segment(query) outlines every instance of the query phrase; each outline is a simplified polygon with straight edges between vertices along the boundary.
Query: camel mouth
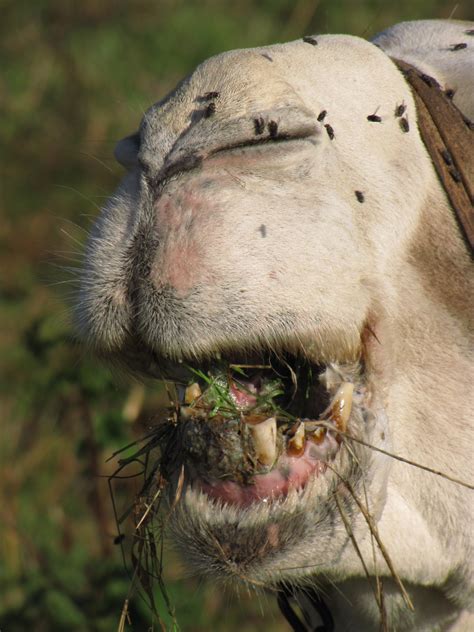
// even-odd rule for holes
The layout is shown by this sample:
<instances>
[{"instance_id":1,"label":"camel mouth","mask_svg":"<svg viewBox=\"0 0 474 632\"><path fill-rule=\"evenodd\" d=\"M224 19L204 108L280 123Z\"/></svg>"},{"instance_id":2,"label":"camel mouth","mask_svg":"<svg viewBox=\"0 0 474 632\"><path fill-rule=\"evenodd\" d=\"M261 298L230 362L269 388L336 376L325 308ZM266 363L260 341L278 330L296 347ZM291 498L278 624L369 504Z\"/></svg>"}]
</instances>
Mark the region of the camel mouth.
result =
<instances>
[{"instance_id":1,"label":"camel mouth","mask_svg":"<svg viewBox=\"0 0 474 632\"><path fill-rule=\"evenodd\" d=\"M351 419L362 404L364 392L361 364L342 365L336 363L314 364L304 357L287 354L267 353L241 357L230 356L208 365L186 366L189 376L187 381L182 379L183 369L181 364L180 381L176 381L176 396L167 422L166 445L162 451L162 473L170 481L181 468L185 473L188 486L204 494L213 501L237 507L245 508L260 502L267 503L284 499L291 490L302 491L311 480L325 473L340 451L344 436L350 432Z\"/></svg>"}]
</instances>

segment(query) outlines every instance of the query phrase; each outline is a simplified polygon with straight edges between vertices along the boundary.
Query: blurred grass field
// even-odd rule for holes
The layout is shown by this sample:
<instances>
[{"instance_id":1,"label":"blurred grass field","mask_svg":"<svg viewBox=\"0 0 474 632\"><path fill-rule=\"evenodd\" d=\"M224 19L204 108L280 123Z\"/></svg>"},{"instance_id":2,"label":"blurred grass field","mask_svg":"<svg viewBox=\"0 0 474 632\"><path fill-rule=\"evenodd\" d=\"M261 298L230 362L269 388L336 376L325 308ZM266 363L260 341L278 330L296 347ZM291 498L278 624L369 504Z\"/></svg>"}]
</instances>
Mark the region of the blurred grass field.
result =
<instances>
[{"instance_id":1,"label":"blurred grass field","mask_svg":"<svg viewBox=\"0 0 474 632\"><path fill-rule=\"evenodd\" d=\"M130 580L123 564L107 482L117 463L106 459L120 447L147 433L165 399L158 386L140 386L114 374L84 353L74 340L69 312L75 285L74 267L78 265L86 232L103 202L120 179L121 171L111 156L116 141L136 129L143 111L204 59L223 50L291 40L314 32L345 32L367 37L398 21L423 18L474 19L472 3L441 0L400 0L396 3L382 0L241 0L237 2L160 0L32 0L0 1L0 301L0 415L0 628L2 632L117 631L125 598L129 596ZM164 574L180 628L185 631L287 631L271 596L258 599L244 592L237 596L189 577L172 552L167 555ZM132 594L125 630L147 631L152 625L151 614L140 597ZM139 488L133 478L116 486L116 501L125 508Z\"/></svg>"}]
</instances>

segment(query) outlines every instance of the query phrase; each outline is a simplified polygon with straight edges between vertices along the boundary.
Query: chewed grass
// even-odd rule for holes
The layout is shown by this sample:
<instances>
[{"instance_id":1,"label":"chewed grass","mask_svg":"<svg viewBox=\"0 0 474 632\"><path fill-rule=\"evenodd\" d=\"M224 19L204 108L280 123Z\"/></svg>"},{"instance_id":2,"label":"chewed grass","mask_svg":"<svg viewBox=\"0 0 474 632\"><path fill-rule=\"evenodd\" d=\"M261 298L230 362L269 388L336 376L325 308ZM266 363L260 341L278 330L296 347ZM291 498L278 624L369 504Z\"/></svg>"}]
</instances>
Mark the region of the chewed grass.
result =
<instances>
[{"instance_id":1,"label":"chewed grass","mask_svg":"<svg viewBox=\"0 0 474 632\"><path fill-rule=\"evenodd\" d=\"M164 553L164 539L171 516L182 495L189 474L228 478L245 483L251 483L253 475L267 471L257 464L251 445L246 438L249 426L271 417L278 421L277 449L291 437L292 426L301 425L302 415L291 412L294 399L302 407L310 397L314 374L293 374L285 380L267 365L229 365L206 372L189 367L189 384L172 385L168 391L169 405L162 421L155 426L150 434L113 454L111 458L118 458L118 467L109 480L117 528L117 540L121 545L125 563L130 579L130 586L119 621L118 631L123 632L130 623L129 603L138 596L146 602L153 621L163 630L179 630L174 604L165 582ZM334 432L350 455L359 472L363 472L365 466L359 459L360 448L381 452L392 458L470 488L472 485L369 444L337 424L335 417L328 416L327 408L318 419L304 419L308 431L321 429ZM371 515L363 475L357 486L335 469L329 458L326 465L340 480L340 484L366 522L372 536L374 553L378 549L408 608L413 606L378 532L376 523ZM336 503L344 526L373 588L375 600L380 611L381 629L387 630L382 581L378 576L371 577L356 541L341 497L336 494ZM132 503L123 511L119 511L114 501L114 486L124 478L137 480L138 490ZM127 550L122 543L131 522L132 526L131 543ZM247 578L238 576L248 585Z\"/></svg>"},{"instance_id":2,"label":"chewed grass","mask_svg":"<svg viewBox=\"0 0 474 632\"><path fill-rule=\"evenodd\" d=\"M118 630L122 632L130 622L128 607L132 598L137 596L145 601L149 608L152 618L164 630L179 630L174 608L165 584L163 558L164 534L168 518L174 506L164 502L165 496L169 495L170 483L162 473L162 457L173 437L173 425L167 422L160 425L149 435L140 442L136 442L127 446L112 456L113 458L126 451L134 450L130 455L119 459L118 467L109 479L109 486L116 520L117 534L116 540L121 544L124 562L130 578L130 586L121 615ZM120 513L115 502L114 485L124 478L135 478L140 484L139 490L130 506ZM126 551L123 543L130 520L132 524L132 532L130 550Z\"/></svg>"},{"instance_id":3,"label":"chewed grass","mask_svg":"<svg viewBox=\"0 0 474 632\"><path fill-rule=\"evenodd\" d=\"M222 369L215 371L211 374L207 374L200 370L189 366L189 370L199 382L190 385L186 388L185 399L192 409L199 413L200 411L210 419L218 415L224 418L240 418L246 413L256 414L268 412L278 417L287 419L292 417L277 402L278 398L285 394L281 379L268 380L257 394L249 389L247 384L249 368L253 372L273 369L270 365L244 365L230 364L227 369ZM244 412L231 394L231 385L236 386L241 392L256 398L250 409ZM193 386L200 390L199 383L204 385L204 392L200 393L195 397L186 397L188 391L192 395Z\"/></svg>"},{"instance_id":4,"label":"chewed grass","mask_svg":"<svg viewBox=\"0 0 474 632\"><path fill-rule=\"evenodd\" d=\"M231 384L235 385L242 393L247 391L249 369L254 372L268 370L269 366L251 366L234 365L208 373L189 367L190 380L186 387L170 386L168 391L169 407L164 419L156 425L150 433L141 440L132 443L114 453L109 459L118 459L118 467L109 479L109 487L115 516L117 531L116 541L122 548L123 557L130 579L130 587L121 613L118 630L122 632L130 623L129 603L137 596L145 601L155 622L164 630L179 630L174 606L164 579L164 540L168 522L183 490L185 479L184 459L181 448L181 427L187 424L182 417L183 411L222 427L226 433L228 421L234 420L240 423L244 415L255 418L273 415L282 422L291 422L292 418L277 402L285 392L280 379L267 379L257 393L247 393L253 397L252 406L243 411L231 394ZM134 479L138 484L138 491L132 503L122 511L116 506L114 489L121 479ZM125 545L126 533L132 524L132 531L129 550Z\"/></svg>"}]
</instances>

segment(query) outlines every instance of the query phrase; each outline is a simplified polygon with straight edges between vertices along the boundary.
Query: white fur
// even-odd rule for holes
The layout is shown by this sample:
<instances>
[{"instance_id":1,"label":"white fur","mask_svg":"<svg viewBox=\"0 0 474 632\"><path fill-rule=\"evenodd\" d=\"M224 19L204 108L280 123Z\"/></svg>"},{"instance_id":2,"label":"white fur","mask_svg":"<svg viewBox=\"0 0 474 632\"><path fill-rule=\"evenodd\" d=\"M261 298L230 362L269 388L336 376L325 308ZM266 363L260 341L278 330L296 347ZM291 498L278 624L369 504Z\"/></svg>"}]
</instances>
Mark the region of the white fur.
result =
<instances>
[{"instance_id":1,"label":"white fur","mask_svg":"<svg viewBox=\"0 0 474 632\"><path fill-rule=\"evenodd\" d=\"M79 329L92 344L138 368L152 370L151 350L162 357L202 357L220 350L265 346L303 349L317 361L347 363L359 357L363 329L368 321L378 337L366 346L366 378L371 395L372 426L356 421L354 432L409 459L460 479L474 481L472 432L473 378L472 264L452 212L416 127L416 113L409 87L386 53L407 60L455 92L454 102L470 117L474 112L473 37L465 33L473 23L427 21L400 24L374 38L377 47L356 37L334 35L316 36L317 46L300 41L258 49L227 52L205 62L167 98L149 110L142 123L140 149L129 139L118 153L131 170L120 190L104 210L89 244L78 311ZM473 491L417 468L362 450L366 492L381 538L416 605L414 615L406 609L379 553L373 560L371 535L359 511L350 515L351 525L370 571L385 576L387 612L392 630L474 630L468 610L473 608L472 545ZM291 494L284 509L256 510L242 516L188 493L178 512L176 531L183 546L197 547L209 564L200 572L224 574L205 534L211 532L229 547L240 538L245 549L274 518L287 536L280 552L259 550L259 563L245 566L246 579L264 581L315 581L323 587L340 630L378 630L378 611L359 560L322 482L301 496ZM281 133L312 129L304 139L235 149L224 148L255 138L254 119L275 120ZM205 118L202 94L218 90L215 114ZM406 104L410 132L403 132L394 111L398 104ZM171 169L189 154L201 160L199 167ZM303 523L307 526L294 543L290 531ZM469 48L453 51L453 45L466 41ZM369 122L366 117L376 112L382 122ZM363 191L364 203L357 201L354 191ZM322 110L328 110L323 122L315 120ZM331 141L326 123L335 130Z\"/></svg>"}]
</instances>

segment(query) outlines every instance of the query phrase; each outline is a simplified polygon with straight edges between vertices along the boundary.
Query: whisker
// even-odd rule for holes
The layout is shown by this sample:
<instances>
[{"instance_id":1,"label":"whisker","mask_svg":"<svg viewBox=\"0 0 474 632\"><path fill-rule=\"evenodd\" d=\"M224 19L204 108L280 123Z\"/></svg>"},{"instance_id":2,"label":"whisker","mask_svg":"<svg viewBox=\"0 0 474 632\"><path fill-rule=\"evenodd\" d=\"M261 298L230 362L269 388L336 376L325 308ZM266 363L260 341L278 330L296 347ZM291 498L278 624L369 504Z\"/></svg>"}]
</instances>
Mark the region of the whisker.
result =
<instances>
[{"instance_id":1,"label":"whisker","mask_svg":"<svg viewBox=\"0 0 474 632\"><path fill-rule=\"evenodd\" d=\"M73 187L65 185L61 185L57 184L55 188L60 188L74 193L82 199L86 201L90 204L94 206L99 212L101 209L93 200L78 190Z\"/></svg>"},{"instance_id":2,"label":"whisker","mask_svg":"<svg viewBox=\"0 0 474 632\"><path fill-rule=\"evenodd\" d=\"M49 261L48 266L59 270L63 272L65 272L79 276L82 274L82 270L79 267L69 266L62 264ZM78 264L81 260L77 260ZM70 261L74 262L74 260Z\"/></svg>"},{"instance_id":3,"label":"whisker","mask_svg":"<svg viewBox=\"0 0 474 632\"><path fill-rule=\"evenodd\" d=\"M84 234L85 237L87 237L89 231L84 227L70 219L62 216L53 216L57 221L62 223L66 223L70 225L79 231ZM89 216L85 215L81 214L81 217L87 217Z\"/></svg>"},{"instance_id":4,"label":"whisker","mask_svg":"<svg viewBox=\"0 0 474 632\"><path fill-rule=\"evenodd\" d=\"M77 257L77 261L81 261L82 263L82 253L81 251L71 250L56 250L52 251L46 251L46 254L51 256L55 256L59 258L66 258L73 257L71 256Z\"/></svg>"},{"instance_id":5,"label":"whisker","mask_svg":"<svg viewBox=\"0 0 474 632\"><path fill-rule=\"evenodd\" d=\"M114 173L113 169L103 161L96 156L82 151L80 154L97 162L111 173Z\"/></svg>"},{"instance_id":6,"label":"whisker","mask_svg":"<svg viewBox=\"0 0 474 632\"><path fill-rule=\"evenodd\" d=\"M83 243L82 243L74 237L63 228L61 226L60 231L61 232L65 235L72 241L82 248L83 247Z\"/></svg>"},{"instance_id":7,"label":"whisker","mask_svg":"<svg viewBox=\"0 0 474 632\"><path fill-rule=\"evenodd\" d=\"M65 280L57 281L53 282L49 282L44 285L47 287L55 287L67 285L68 286L73 286L80 287L80 281L77 279L67 279Z\"/></svg>"}]
</instances>

